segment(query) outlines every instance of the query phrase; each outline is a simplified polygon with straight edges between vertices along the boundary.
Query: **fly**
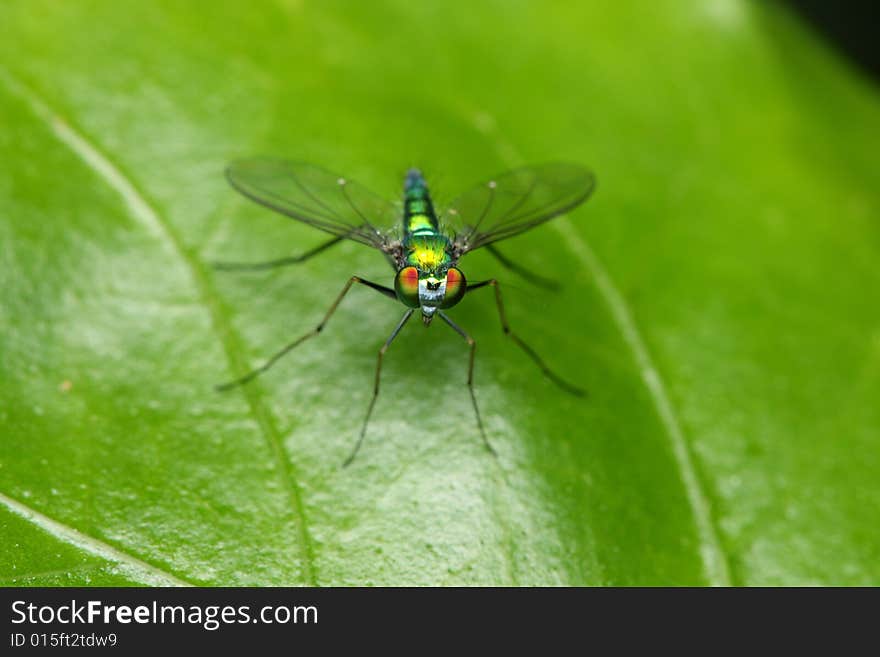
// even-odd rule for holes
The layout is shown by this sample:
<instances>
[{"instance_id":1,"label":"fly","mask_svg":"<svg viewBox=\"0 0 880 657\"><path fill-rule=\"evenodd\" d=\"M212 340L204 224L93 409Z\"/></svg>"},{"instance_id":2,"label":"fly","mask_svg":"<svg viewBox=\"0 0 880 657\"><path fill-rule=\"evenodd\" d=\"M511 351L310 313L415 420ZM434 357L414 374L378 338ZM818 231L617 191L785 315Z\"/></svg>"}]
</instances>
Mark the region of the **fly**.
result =
<instances>
[{"instance_id":1,"label":"fly","mask_svg":"<svg viewBox=\"0 0 880 657\"><path fill-rule=\"evenodd\" d=\"M469 346L467 384L481 438L486 448L495 455L485 431L473 387L475 340L446 314L467 295L482 288L492 288L503 332L533 360L545 376L568 393L579 396L585 393L550 370L541 357L510 329L504 309L500 286L496 279L468 282L458 263L470 251L485 247L502 265L528 277L532 281L548 287L552 284L503 256L492 244L510 238L577 207L588 198L596 185L592 172L576 164L552 163L513 169L473 188L461 195L438 216L426 180L418 169L410 169L403 184L403 210L352 181L308 163L268 158L251 158L231 162L225 174L233 187L255 202L333 235L332 239L300 255L254 264L221 263L218 268L228 270L259 270L303 262L347 238L381 251L394 270L393 288L352 275L316 327L276 352L264 364L236 380L217 386L220 391L248 383L306 340L319 335L349 290L356 284L367 287L406 305L406 311L378 352L372 396L355 446L343 465L350 465L362 445L379 392L383 358L394 339L416 312L427 328L437 317L463 338Z\"/></svg>"}]
</instances>

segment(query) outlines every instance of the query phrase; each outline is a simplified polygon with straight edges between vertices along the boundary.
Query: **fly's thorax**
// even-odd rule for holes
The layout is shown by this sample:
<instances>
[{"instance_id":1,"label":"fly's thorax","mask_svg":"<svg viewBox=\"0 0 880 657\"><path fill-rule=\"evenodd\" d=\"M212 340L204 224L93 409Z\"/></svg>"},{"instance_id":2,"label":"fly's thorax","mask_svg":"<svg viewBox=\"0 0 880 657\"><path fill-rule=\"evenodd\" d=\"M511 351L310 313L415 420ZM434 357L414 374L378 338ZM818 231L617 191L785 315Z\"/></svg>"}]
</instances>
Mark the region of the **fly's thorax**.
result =
<instances>
[{"instance_id":1,"label":"fly's thorax","mask_svg":"<svg viewBox=\"0 0 880 657\"><path fill-rule=\"evenodd\" d=\"M431 229L407 235L403 242L406 265L414 266L426 275L431 274L440 275L445 274L446 269L453 264L451 253L451 243L448 238L435 230Z\"/></svg>"}]
</instances>

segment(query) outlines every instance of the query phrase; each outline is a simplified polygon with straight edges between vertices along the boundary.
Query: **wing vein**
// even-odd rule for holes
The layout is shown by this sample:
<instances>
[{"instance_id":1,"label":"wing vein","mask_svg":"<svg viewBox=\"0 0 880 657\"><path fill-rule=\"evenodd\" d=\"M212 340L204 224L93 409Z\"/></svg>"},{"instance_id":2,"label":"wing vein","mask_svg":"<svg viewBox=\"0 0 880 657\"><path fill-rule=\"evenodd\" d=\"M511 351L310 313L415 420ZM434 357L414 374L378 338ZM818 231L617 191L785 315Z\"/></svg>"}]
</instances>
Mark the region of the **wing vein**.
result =
<instances>
[{"instance_id":1,"label":"wing vein","mask_svg":"<svg viewBox=\"0 0 880 657\"><path fill-rule=\"evenodd\" d=\"M322 201L319 197L315 196L313 192L304 185L299 176L292 172L291 174L299 188L315 203L326 210L330 215L330 217L342 223L345 223L344 218L339 215L335 210ZM280 198L277 194L273 193L273 196Z\"/></svg>"},{"instance_id":2,"label":"wing vein","mask_svg":"<svg viewBox=\"0 0 880 657\"><path fill-rule=\"evenodd\" d=\"M343 183L340 185L344 197L351 208L362 220L364 225L368 227L371 231L377 235L380 235L379 231L375 229L366 217L352 200L349 194L348 195L347 185Z\"/></svg>"},{"instance_id":3,"label":"wing vein","mask_svg":"<svg viewBox=\"0 0 880 657\"><path fill-rule=\"evenodd\" d=\"M484 219L488 214L492 206L493 206L496 192L494 186L489 186L489 196L486 205L477 221L467 236L468 241L476 234L479 227Z\"/></svg>"}]
</instances>

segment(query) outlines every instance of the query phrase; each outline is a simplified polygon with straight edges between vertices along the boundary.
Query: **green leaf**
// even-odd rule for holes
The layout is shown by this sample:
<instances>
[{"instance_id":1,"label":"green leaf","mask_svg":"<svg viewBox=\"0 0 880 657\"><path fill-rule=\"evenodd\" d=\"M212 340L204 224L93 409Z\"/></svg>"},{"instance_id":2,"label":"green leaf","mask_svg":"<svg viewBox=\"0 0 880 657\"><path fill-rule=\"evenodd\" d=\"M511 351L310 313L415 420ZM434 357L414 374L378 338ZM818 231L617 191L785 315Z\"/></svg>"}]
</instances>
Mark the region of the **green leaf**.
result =
<instances>
[{"instance_id":1,"label":"green leaf","mask_svg":"<svg viewBox=\"0 0 880 657\"><path fill-rule=\"evenodd\" d=\"M240 3L138 3L25 0L0 7L0 272L0 582L13 585L68 584L348 585L353 584L880 584L880 268L880 168L880 103L876 89L777 6L731 0L603 3ZM440 204L495 172L523 163L564 158L596 170L599 189L585 207L499 247L524 267L564 283L560 293L544 292L477 251L461 263L470 280L499 275L511 326L561 374L590 390L583 400L555 388L500 330L491 291L476 292L451 313L477 340L476 393L497 461L482 447L466 386L467 345L442 325L408 325L386 356L379 398L364 447L350 468L339 467L353 446L370 397L376 353L404 308L365 289L354 289L323 332L245 388L218 394L212 386L241 375L291 340L314 327L352 273L389 285L392 277L380 255L352 242L301 265L263 274L214 272L212 260L266 260L319 245L321 234L244 200L227 186L221 172L230 158L262 154L314 161L396 199L407 166L422 167Z\"/></svg>"}]
</instances>

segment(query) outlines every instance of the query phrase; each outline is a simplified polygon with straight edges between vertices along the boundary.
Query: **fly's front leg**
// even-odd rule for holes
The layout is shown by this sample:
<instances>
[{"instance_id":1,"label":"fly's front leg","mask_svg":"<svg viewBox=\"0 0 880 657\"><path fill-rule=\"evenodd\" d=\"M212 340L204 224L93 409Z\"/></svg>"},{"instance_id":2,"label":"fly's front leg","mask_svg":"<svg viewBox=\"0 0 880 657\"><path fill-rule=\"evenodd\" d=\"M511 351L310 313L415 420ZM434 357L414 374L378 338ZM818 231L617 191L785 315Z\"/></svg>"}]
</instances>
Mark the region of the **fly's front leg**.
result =
<instances>
[{"instance_id":1,"label":"fly's front leg","mask_svg":"<svg viewBox=\"0 0 880 657\"><path fill-rule=\"evenodd\" d=\"M497 308L503 332L521 348L535 363L546 377L552 381L559 387L567 392L576 396L582 397L586 395L584 390L564 380L551 370L537 353L511 330L506 317L499 284L496 278L467 285L467 294L483 287L490 286L494 288Z\"/></svg>"},{"instance_id":2,"label":"fly's front leg","mask_svg":"<svg viewBox=\"0 0 880 657\"><path fill-rule=\"evenodd\" d=\"M307 340L321 333L324 327L352 286L356 283L369 287L395 300L397 295L392 289L355 276L348 280L343 289L326 313L323 319L314 329L285 346L268 359L264 364L241 377L232 381L216 386L217 391L224 391L240 385L246 384L271 367L286 354Z\"/></svg>"},{"instance_id":3,"label":"fly's front leg","mask_svg":"<svg viewBox=\"0 0 880 657\"><path fill-rule=\"evenodd\" d=\"M475 354L476 344L475 340L456 324L444 313L441 311L438 313L441 318L467 342L470 348L467 383L479 430L484 443L486 447L493 455L497 456L497 454L489 442L485 432L475 395L473 384L473 375L475 360Z\"/></svg>"}]
</instances>

